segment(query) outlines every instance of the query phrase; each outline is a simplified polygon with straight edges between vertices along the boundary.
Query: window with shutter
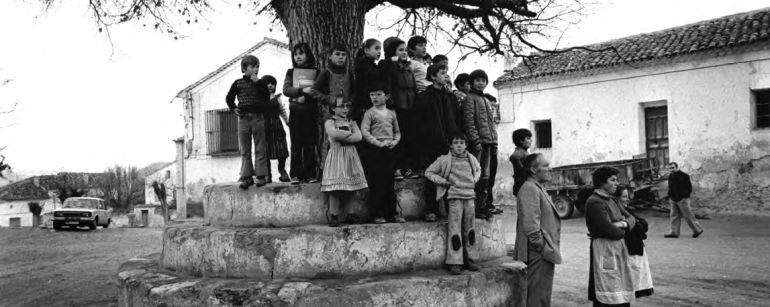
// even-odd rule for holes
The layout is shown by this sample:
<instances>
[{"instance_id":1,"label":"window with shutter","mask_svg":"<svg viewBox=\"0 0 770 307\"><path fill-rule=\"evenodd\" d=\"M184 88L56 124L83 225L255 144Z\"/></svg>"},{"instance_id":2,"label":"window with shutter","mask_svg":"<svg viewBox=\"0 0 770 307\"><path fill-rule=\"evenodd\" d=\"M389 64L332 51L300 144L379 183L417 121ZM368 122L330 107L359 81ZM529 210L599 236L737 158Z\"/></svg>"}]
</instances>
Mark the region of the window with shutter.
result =
<instances>
[{"instance_id":1,"label":"window with shutter","mask_svg":"<svg viewBox=\"0 0 770 307\"><path fill-rule=\"evenodd\" d=\"M552 148L552 136L551 121L547 120L543 121L534 122L535 138L535 142L536 148Z\"/></svg>"},{"instance_id":2,"label":"window with shutter","mask_svg":"<svg viewBox=\"0 0 770 307\"><path fill-rule=\"evenodd\" d=\"M206 111L206 137L208 154L213 155L217 154L236 153L239 151L237 129L237 116L228 109L219 109Z\"/></svg>"},{"instance_id":3,"label":"window with shutter","mask_svg":"<svg viewBox=\"0 0 770 307\"><path fill-rule=\"evenodd\" d=\"M760 90L752 90L752 94L754 102L754 115L755 123L754 128L759 129L766 128L770 128L770 89L762 89Z\"/></svg>"}]
</instances>

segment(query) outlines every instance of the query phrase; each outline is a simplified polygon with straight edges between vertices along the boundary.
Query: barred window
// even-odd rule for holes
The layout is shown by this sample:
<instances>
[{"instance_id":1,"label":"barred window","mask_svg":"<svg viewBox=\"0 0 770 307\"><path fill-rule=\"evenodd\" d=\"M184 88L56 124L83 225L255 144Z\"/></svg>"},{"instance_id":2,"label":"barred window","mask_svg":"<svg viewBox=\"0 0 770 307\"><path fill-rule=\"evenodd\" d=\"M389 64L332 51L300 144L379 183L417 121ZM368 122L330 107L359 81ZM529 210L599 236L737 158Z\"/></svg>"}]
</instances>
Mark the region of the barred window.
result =
<instances>
[{"instance_id":1,"label":"barred window","mask_svg":"<svg viewBox=\"0 0 770 307\"><path fill-rule=\"evenodd\" d=\"M760 90L753 90L752 93L754 97L755 109L755 128L770 128L770 89L764 89Z\"/></svg>"},{"instance_id":2,"label":"barred window","mask_svg":"<svg viewBox=\"0 0 770 307\"><path fill-rule=\"evenodd\" d=\"M552 148L552 138L551 121L547 120L543 121L534 122L535 138L536 144L536 148Z\"/></svg>"},{"instance_id":3,"label":"barred window","mask_svg":"<svg viewBox=\"0 0 770 307\"><path fill-rule=\"evenodd\" d=\"M208 154L237 153L239 148L238 144L237 125L237 116L228 109L219 109L206 111L206 133Z\"/></svg>"}]
</instances>

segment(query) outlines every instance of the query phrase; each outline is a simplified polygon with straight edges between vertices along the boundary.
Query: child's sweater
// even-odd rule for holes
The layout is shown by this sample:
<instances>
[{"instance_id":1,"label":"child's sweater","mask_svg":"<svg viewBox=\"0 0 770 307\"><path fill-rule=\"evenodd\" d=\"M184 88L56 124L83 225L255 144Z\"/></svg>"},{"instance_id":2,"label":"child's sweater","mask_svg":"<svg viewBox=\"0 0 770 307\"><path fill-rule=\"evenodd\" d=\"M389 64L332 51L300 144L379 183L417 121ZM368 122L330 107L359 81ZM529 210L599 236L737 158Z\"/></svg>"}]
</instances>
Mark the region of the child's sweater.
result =
<instances>
[{"instance_id":1,"label":"child's sweater","mask_svg":"<svg viewBox=\"0 0 770 307\"><path fill-rule=\"evenodd\" d=\"M238 101L237 108L243 113L261 113L274 109L271 109L268 103L270 96L266 85L261 82L255 82L248 76L244 76L244 77L235 81L231 86L225 98L228 108L232 111L234 111L236 107L235 101L236 97Z\"/></svg>"},{"instance_id":2,"label":"child's sweater","mask_svg":"<svg viewBox=\"0 0 770 307\"><path fill-rule=\"evenodd\" d=\"M481 173L479 162L475 157L466 151L463 156L457 156L450 152L440 157L433 163L428 168L425 172L425 177L432 182L437 184L437 189L436 200L440 199L446 194L448 199L471 199L475 198L475 183L479 180ZM453 183L450 187L445 184L449 182Z\"/></svg>"},{"instance_id":3,"label":"child's sweater","mask_svg":"<svg viewBox=\"0 0 770 307\"><path fill-rule=\"evenodd\" d=\"M322 70L317 77L313 87L312 96L324 105L330 105L332 97L337 96L342 96L348 99L352 98L352 86L353 82L352 75L345 66L338 66L331 63L327 65L327 69Z\"/></svg>"},{"instance_id":4,"label":"child's sweater","mask_svg":"<svg viewBox=\"0 0 770 307\"><path fill-rule=\"evenodd\" d=\"M362 120L362 124L361 128L364 139L369 143L377 146L380 142L394 140L399 143L401 136L396 115L394 111L386 109L387 113L382 114L372 107L366 111Z\"/></svg>"}]
</instances>

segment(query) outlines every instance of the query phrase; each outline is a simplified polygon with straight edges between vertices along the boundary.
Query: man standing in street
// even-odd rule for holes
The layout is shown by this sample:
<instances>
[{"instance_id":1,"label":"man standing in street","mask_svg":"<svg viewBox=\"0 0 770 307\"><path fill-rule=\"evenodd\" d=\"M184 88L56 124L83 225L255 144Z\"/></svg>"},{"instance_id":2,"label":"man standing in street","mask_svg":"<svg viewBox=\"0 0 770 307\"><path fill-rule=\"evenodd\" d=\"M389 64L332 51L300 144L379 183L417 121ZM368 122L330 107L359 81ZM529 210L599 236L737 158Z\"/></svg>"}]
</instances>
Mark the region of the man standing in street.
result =
<instances>
[{"instance_id":1,"label":"man standing in street","mask_svg":"<svg viewBox=\"0 0 770 307\"><path fill-rule=\"evenodd\" d=\"M692 237L696 238L702 234L703 230L691 210L690 205L690 196L692 191L692 187L689 175L679 170L677 163L671 162L669 165L670 174L668 180L670 204L670 233L663 235L667 238L675 238L679 237L680 231L681 219L684 218L693 232Z\"/></svg>"},{"instance_id":2,"label":"man standing in street","mask_svg":"<svg viewBox=\"0 0 770 307\"><path fill-rule=\"evenodd\" d=\"M517 196L517 214L516 239L514 253L516 259L523 262L527 265L527 307L546 307L551 305L551 298L554 274L556 264L560 264L562 260L560 253L560 231L561 221L552 202L543 185L551 179L549 161L542 154L537 153L526 156L523 160L523 165L528 177L520 189Z\"/></svg>"}]
</instances>

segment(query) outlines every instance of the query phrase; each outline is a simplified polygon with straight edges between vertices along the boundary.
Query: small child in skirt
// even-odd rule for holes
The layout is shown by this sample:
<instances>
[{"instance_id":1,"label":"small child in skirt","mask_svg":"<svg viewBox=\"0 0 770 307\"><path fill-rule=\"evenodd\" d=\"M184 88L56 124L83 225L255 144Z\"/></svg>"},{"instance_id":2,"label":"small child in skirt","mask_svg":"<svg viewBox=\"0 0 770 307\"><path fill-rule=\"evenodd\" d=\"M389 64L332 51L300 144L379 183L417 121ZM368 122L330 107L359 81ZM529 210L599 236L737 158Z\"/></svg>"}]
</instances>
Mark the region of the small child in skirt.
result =
<instances>
[{"instance_id":1,"label":"small child in skirt","mask_svg":"<svg viewBox=\"0 0 770 307\"><path fill-rule=\"evenodd\" d=\"M347 204L351 198L352 192L363 189L368 187L362 165L354 144L362 140L362 134L356 122L348 118L352 104L343 97L336 97L331 103L333 117L325 121L324 128L330 144L325 160L321 185L321 191L329 194L329 222L332 227L340 226L342 210L347 211L346 220L350 224L359 222L359 217L351 211L351 207Z\"/></svg>"},{"instance_id":2,"label":"small child in skirt","mask_svg":"<svg viewBox=\"0 0 770 307\"><path fill-rule=\"evenodd\" d=\"M266 75L261 78L263 83L267 85L271 98L268 104L273 106L275 111L267 113L265 117L265 123L267 155L269 160L278 160L279 181L283 182L287 182L291 181L289 176L285 169L286 167L286 161L289 156L285 130L281 121L288 123L288 116L285 108L280 100L280 94L274 95L276 89L277 81L272 75ZM267 181L272 182L271 168L268 164L268 172Z\"/></svg>"}]
</instances>

